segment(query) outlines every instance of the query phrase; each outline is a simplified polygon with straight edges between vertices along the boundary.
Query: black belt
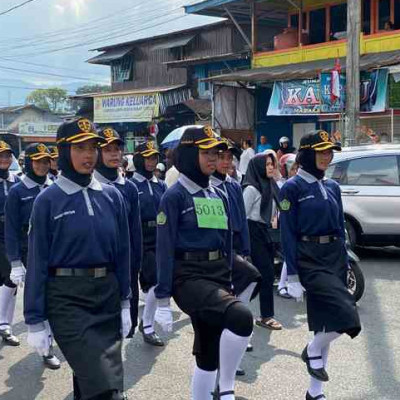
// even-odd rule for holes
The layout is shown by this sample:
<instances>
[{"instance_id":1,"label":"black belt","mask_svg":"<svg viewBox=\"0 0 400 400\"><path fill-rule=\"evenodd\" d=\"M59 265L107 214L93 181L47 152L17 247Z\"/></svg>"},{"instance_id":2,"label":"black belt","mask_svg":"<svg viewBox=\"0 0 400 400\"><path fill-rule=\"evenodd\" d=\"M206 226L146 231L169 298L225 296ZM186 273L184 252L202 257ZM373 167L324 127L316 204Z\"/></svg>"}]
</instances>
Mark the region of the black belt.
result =
<instances>
[{"instance_id":1,"label":"black belt","mask_svg":"<svg viewBox=\"0 0 400 400\"><path fill-rule=\"evenodd\" d=\"M155 221L144 221L146 222L142 222L142 226L146 228L156 228L157 226L157 222Z\"/></svg>"},{"instance_id":2,"label":"black belt","mask_svg":"<svg viewBox=\"0 0 400 400\"><path fill-rule=\"evenodd\" d=\"M301 236L300 240L303 242L310 242L322 244L326 244L334 242L338 240L340 238L337 236L332 235L318 236L309 236L303 235L305 236Z\"/></svg>"},{"instance_id":3,"label":"black belt","mask_svg":"<svg viewBox=\"0 0 400 400\"><path fill-rule=\"evenodd\" d=\"M105 267L100 267L98 268L53 268L49 269L49 275L55 277L86 277L101 278L107 276L107 273L112 269Z\"/></svg>"},{"instance_id":4,"label":"black belt","mask_svg":"<svg viewBox=\"0 0 400 400\"><path fill-rule=\"evenodd\" d=\"M179 260L188 261L215 261L219 260L223 258L223 253L219 250L215 250L217 251L206 252L208 251L202 251L184 252L176 253L175 258Z\"/></svg>"}]
</instances>

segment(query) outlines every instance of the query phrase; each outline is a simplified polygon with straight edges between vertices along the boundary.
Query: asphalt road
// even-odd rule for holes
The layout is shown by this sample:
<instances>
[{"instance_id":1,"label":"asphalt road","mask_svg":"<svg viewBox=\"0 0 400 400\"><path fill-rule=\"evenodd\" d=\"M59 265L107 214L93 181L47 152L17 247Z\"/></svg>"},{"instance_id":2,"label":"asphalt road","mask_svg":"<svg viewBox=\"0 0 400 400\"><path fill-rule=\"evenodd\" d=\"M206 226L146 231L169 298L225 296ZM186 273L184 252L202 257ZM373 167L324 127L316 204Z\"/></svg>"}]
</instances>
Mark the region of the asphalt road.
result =
<instances>
[{"instance_id":1,"label":"asphalt road","mask_svg":"<svg viewBox=\"0 0 400 400\"><path fill-rule=\"evenodd\" d=\"M400 250L363 250L360 254L362 258L362 268L366 277L366 292L359 304L359 310L363 325L363 333L353 341L348 337L341 337L332 347L328 370L331 380L324 388L328 400L400 400L400 320L398 316L400 308ZM285 330L278 332L271 332L255 326L252 342L256 351L246 354L243 365L247 373L245 377L238 379L236 390L238 400L291 400L304 399L309 379L304 365L300 359L300 354L309 336L306 323L305 305L276 297L276 317L283 323ZM194 364L191 352L193 334L188 318L176 309L174 331L168 338L168 346L158 349L146 345L138 334L124 345L125 371L126 377L125 384L130 399L157 400L190 400L190 388L191 372ZM23 342L18 349L0 345L0 400L72 400L72 378L68 365L64 360L60 371L51 371L43 368L40 358L26 345L26 328L22 320L22 300L20 295L14 331ZM258 309L256 301L253 306L254 315Z\"/></svg>"}]
</instances>

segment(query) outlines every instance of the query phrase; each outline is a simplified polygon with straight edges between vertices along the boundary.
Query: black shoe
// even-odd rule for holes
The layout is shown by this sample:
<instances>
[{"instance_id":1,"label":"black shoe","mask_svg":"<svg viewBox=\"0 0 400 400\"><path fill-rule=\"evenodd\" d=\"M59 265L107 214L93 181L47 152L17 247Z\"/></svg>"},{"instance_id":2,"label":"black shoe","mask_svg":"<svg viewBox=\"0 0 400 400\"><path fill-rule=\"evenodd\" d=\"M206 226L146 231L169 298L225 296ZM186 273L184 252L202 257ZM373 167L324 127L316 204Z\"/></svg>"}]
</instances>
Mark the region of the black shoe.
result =
<instances>
[{"instance_id":1,"label":"black shoe","mask_svg":"<svg viewBox=\"0 0 400 400\"><path fill-rule=\"evenodd\" d=\"M244 369L240 368L238 368L236 372L236 376L245 376L246 374Z\"/></svg>"},{"instance_id":2,"label":"black shoe","mask_svg":"<svg viewBox=\"0 0 400 400\"><path fill-rule=\"evenodd\" d=\"M50 355L41 357L43 358L43 362L46 367L50 369L55 370L59 369L61 366L61 364L58 358L54 355L50 354Z\"/></svg>"},{"instance_id":3,"label":"black shoe","mask_svg":"<svg viewBox=\"0 0 400 400\"><path fill-rule=\"evenodd\" d=\"M143 332L143 334L142 332L144 342L145 342L151 345L160 347L164 346L164 343L160 337L154 332L147 334Z\"/></svg>"},{"instance_id":4,"label":"black shoe","mask_svg":"<svg viewBox=\"0 0 400 400\"><path fill-rule=\"evenodd\" d=\"M308 346L308 344L304 349L301 355L301 359L306 363L309 375L316 379L320 381L325 382L329 381L329 377L325 369L323 368L315 369L310 366L310 362L308 361L313 360L322 359L322 357L321 356L315 357L308 357L308 351L307 353Z\"/></svg>"},{"instance_id":5,"label":"black shoe","mask_svg":"<svg viewBox=\"0 0 400 400\"><path fill-rule=\"evenodd\" d=\"M139 332L143 333L143 320L141 320L138 327Z\"/></svg>"},{"instance_id":6,"label":"black shoe","mask_svg":"<svg viewBox=\"0 0 400 400\"><path fill-rule=\"evenodd\" d=\"M5 328L7 329L1 329L0 332L0 336L5 344L15 347L20 345L20 341L19 340L16 336L11 333L11 329L9 328Z\"/></svg>"},{"instance_id":7,"label":"black shoe","mask_svg":"<svg viewBox=\"0 0 400 400\"><path fill-rule=\"evenodd\" d=\"M113 391L111 400L128 400L128 399L124 393L120 391Z\"/></svg>"},{"instance_id":8,"label":"black shoe","mask_svg":"<svg viewBox=\"0 0 400 400\"><path fill-rule=\"evenodd\" d=\"M246 351L247 352L253 352L253 346L250 342L247 346Z\"/></svg>"},{"instance_id":9,"label":"black shoe","mask_svg":"<svg viewBox=\"0 0 400 400\"><path fill-rule=\"evenodd\" d=\"M306 398L306 400L326 400L326 399L325 395L322 394L315 397L311 396L307 391Z\"/></svg>"}]
</instances>

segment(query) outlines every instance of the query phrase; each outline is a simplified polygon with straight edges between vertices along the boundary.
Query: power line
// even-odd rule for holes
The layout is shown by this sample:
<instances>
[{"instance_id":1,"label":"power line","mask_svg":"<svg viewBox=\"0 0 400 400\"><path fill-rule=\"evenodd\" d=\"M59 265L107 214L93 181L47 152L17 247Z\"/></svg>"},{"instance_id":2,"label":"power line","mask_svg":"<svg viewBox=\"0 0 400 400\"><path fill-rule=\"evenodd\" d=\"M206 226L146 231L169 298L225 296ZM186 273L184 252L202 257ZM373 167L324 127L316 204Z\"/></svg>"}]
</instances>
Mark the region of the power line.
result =
<instances>
[{"instance_id":1,"label":"power line","mask_svg":"<svg viewBox=\"0 0 400 400\"><path fill-rule=\"evenodd\" d=\"M36 0L28 0L21 3L10 8L9 9L2 12L0 12L0 16L4 15L14 10L24 6L25 5L34 1Z\"/></svg>"},{"instance_id":2,"label":"power line","mask_svg":"<svg viewBox=\"0 0 400 400\"><path fill-rule=\"evenodd\" d=\"M18 86L8 85L0 84L0 87L15 89L30 90L46 90L51 88L52 87L44 88L32 87ZM71 94L75 94L75 92L71 91L67 91L67 93Z\"/></svg>"}]
</instances>

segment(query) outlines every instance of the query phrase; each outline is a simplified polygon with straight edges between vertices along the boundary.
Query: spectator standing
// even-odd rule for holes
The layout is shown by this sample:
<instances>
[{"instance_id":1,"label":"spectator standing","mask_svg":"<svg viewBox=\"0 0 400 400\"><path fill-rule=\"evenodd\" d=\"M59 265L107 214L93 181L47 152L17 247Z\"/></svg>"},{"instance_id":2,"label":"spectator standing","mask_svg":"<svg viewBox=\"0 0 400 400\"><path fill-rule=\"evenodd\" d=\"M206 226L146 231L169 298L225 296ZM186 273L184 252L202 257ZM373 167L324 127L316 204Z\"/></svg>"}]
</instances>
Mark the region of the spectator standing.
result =
<instances>
[{"instance_id":1,"label":"spectator standing","mask_svg":"<svg viewBox=\"0 0 400 400\"><path fill-rule=\"evenodd\" d=\"M239 171L242 175L243 176L246 174L249 162L255 156L255 152L253 148L252 147L252 141L249 139L243 141L242 146L243 152L241 156L240 155Z\"/></svg>"},{"instance_id":2,"label":"spectator standing","mask_svg":"<svg viewBox=\"0 0 400 400\"><path fill-rule=\"evenodd\" d=\"M257 153L262 153L267 150L272 149L271 143L270 145L269 142L268 144L267 137L263 135L263 136L260 137L260 143L257 148Z\"/></svg>"}]
</instances>

